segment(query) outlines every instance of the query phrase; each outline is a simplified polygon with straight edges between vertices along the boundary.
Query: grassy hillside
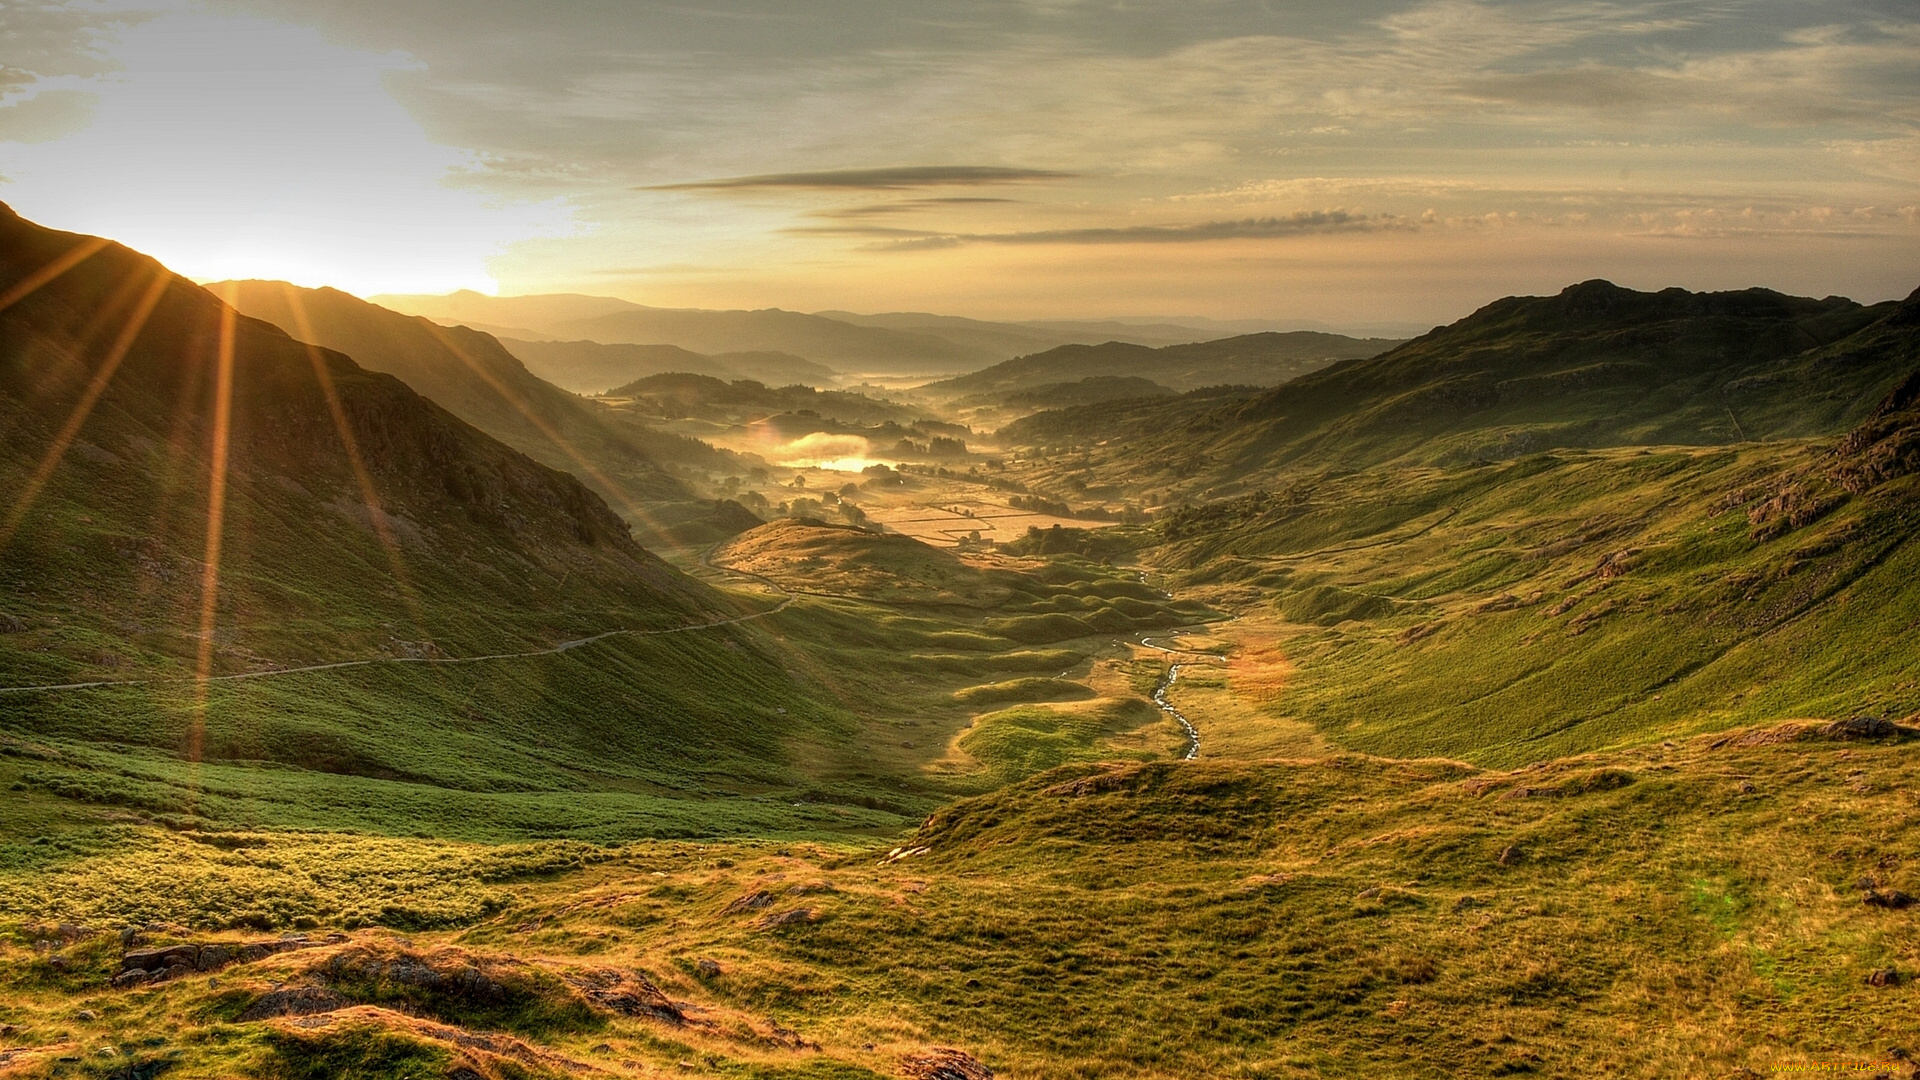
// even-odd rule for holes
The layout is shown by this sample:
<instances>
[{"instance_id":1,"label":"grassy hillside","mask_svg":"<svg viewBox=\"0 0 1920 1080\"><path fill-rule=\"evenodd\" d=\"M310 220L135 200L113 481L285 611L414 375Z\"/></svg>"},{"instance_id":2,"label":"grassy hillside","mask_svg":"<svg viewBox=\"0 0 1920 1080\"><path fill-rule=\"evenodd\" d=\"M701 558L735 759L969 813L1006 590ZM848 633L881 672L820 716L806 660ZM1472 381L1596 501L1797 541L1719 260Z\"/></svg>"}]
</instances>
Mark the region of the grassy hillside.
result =
<instances>
[{"instance_id":1,"label":"grassy hillside","mask_svg":"<svg viewBox=\"0 0 1920 1080\"><path fill-rule=\"evenodd\" d=\"M954 396L1021 391L1098 376L1139 377L1179 391L1226 384L1275 386L1342 359L1374 356L1398 343L1379 339L1357 339L1309 331L1255 333L1212 341L1155 348L1118 342L1095 345L1067 345L1041 353L1019 357L970 374L931 383L919 389L931 395Z\"/></svg>"},{"instance_id":2,"label":"grassy hillside","mask_svg":"<svg viewBox=\"0 0 1920 1080\"><path fill-rule=\"evenodd\" d=\"M281 282L243 281L221 283L210 287L244 314L276 324L295 338L348 354L368 369L387 372L480 429L549 466L574 473L617 505L689 499L686 486L661 467L662 462L711 469L726 469L731 458L695 440L654 431L633 424L538 377L490 335L462 327L442 327L426 319L399 314L332 289L305 290Z\"/></svg>"},{"instance_id":3,"label":"grassy hillside","mask_svg":"<svg viewBox=\"0 0 1920 1080\"><path fill-rule=\"evenodd\" d=\"M1812 727L1765 728L1506 772L1352 756L1309 762L1076 765L943 810L894 849L735 842L479 847L441 841L380 841L326 834L185 834L109 825L6 848L0 907L19 921L0 951L13 1068L53 1076L68 1056L105 1070L160 1064L176 1077L710 1075L764 1078L995 1075L1011 1077L1750 1076L1842 1062L1902 1075L1914 1040L1912 894L1920 847L1900 807L1916 784L1911 737L1839 738ZM312 925L306 940L202 974L115 990L123 946L112 930L146 919L133 949L260 942L259 926Z\"/></svg>"},{"instance_id":4,"label":"grassy hillside","mask_svg":"<svg viewBox=\"0 0 1920 1080\"><path fill-rule=\"evenodd\" d=\"M155 820L504 838L529 834L619 836L870 824L806 811L765 793L809 788L801 747L854 737L853 717L750 621L777 599L731 596L684 576L634 543L625 524L580 482L496 442L398 381L234 312L207 291L124 249L34 227L8 212L0 218L0 294L73 251L93 253L0 311L0 474L8 478L0 593L0 730L38 766L15 779L33 791ZM72 683L106 683L53 691L17 688Z\"/></svg>"},{"instance_id":5,"label":"grassy hillside","mask_svg":"<svg viewBox=\"0 0 1920 1080\"><path fill-rule=\"evenodd\" d=\"M1339 363L1272 391L1227 387L1049 411L1008 426L1022 452L987 469L884 471L852 490L809 472L786 488L795 515L841 497L937 536L988 520L980 495L1154 505L1114 530L1043 529L988 551L709 503L652 522L696 580L651 556L586 485L493 439L397 380L243 315L130 251L0 218L0 685L0 1072L21 1077L522 1080L588 1075L762 1078L1692 1076L1913 1072L1920 789L1920 593L1920 298L1875 308L1762 294L1639 294L1592 282L1551 298L1512 298L1377 358ZM664 374L627 388L651 409L715 427L772 407L772 436L875 422L859 397ZM436 373L398 323L340 304L341 330ZM502 302L508 314L627 318L632 310L569 297ZM1097 371L1101 387L1165 375Z\"/></svg>"},{"instance_id":6,"label":"grassy hillside","mask_svg":"<svg viewBox=\"0 0 1920 1080\"><path fill-rule=\"evenodd\" d=\"M1755 289L1737 293L1637 292L1590 281L1551 297L1510 297L1381 356L1338 364L1245 401L1154 426L1156 433L1087 463L1107 481L1221 492L1223 482L1291 470L1351 469L1389 463L1454 465L1511 458L1552 448L1636 445L1717 445L1838 433L1857 420L1920 360L1911 332L1883 323L1901 304L1863 306L1842 298L1810 300ZM1036 417L1032 436L1051 435L1057 444L1088 446L1106 429L1095 416L1078 425Z\"/></svg>"}]
</instances>

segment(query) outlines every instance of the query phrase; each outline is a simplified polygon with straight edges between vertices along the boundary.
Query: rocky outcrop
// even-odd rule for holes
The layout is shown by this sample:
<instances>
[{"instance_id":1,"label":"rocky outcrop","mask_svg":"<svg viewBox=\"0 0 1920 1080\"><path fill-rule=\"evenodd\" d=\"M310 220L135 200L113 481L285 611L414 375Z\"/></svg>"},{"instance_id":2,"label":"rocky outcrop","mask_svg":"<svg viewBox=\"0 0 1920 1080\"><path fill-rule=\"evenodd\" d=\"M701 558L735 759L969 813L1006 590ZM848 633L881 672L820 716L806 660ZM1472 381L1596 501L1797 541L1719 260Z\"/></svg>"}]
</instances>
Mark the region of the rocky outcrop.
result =
<instances>
[{"instance_id":1,"label":"rocky outcrop","mask_svg":"<svg viewBox=\"0 0 1920 1080\"><path fill-rule=\"evenodd\" d=\"M594 1004L624 1016L647 1017L678 1025L686 1022L685 1012L643 974L634 971L615 969L595 969L566 976L564 980Z\"/></svg>"},{"instance_id":2,"label":"rocky outcrop","mask_svg":"<svg viewBox=\"0 0 1920 1080\"><path fill-rule=\"evenodd\" d=\"M992 1080L994 1072L970 1054L955 1048L932 1048L926 1054L906 1057L901 1063L901 1075L912 1080Z\"/></svg>"},{"instance_id":3,"label":"rocky outcrop","mask_svg":"<svg viewBox=\"0 0 1920 1080\"><path fill-rule=\"evenodd\" d=\"M257 961L273 955L347 940L344 934L316 940L303 934L264 941L207 943L203 944L186 943L159 947L130 950L123 955L119 971L111 981L114 986L122 989L170 980L189 974L214 972L233 964Z\"/></svg>"}]
</instances>

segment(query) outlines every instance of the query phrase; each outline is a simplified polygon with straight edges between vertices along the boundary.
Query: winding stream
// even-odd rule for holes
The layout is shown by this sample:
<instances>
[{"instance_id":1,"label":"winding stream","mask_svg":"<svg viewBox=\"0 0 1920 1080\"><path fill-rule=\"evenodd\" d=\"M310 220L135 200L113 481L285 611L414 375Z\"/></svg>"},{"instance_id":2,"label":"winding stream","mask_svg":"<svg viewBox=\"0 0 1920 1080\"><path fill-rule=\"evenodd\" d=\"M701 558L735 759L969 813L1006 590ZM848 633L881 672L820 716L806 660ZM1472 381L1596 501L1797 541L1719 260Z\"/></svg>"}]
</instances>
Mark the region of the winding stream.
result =
<instances>
[{"instance_id":1,"label":"winding stream","mask_svg":"<svg viewBox=\"0 0 1920 1080\"><path fill-rule=\"evenodd\" d=\"M1178 723L1186 734L1190 744L1181 760L1193 760L1198 757L1200 749L1200 734L1192 721L1170 702L1167 695L1188 663L1173 663L1152 692L1151 699L1158 708ZM1142 636L1140 643L1143 647L1175 655L1187 655L1205 658L1209 661L1225 663L1226 656L1194 650L1170 648L1154 644L1150 638Z\"/></svg>"}]
</instances>

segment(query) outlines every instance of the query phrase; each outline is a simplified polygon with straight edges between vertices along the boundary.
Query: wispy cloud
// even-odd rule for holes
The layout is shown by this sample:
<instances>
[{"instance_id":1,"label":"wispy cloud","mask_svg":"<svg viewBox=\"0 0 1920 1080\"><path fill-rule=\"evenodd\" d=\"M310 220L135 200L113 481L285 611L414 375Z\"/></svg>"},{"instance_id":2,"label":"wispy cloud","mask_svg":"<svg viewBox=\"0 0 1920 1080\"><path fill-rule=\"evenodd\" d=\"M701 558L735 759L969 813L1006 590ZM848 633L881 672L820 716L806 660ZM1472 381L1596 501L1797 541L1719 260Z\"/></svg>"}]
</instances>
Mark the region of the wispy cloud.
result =
<instances>
[{"instance_id":1,"label":"wispy cloud","mask_svg":"<svg viewBox=\"0 0 1920 1080\"><path fill-rule=\"evenodd\" d=\"M880 238L862 249L870 251L907 251L949 248L970 244L1041 245L1167 244L1240 239L1272 239L1317 234L1418 228L1417 221L1388 214L1369 215L1332 210L1303 212L1282 216L1176 224L1021 231L994 233L943 233L871 226L831 226L791 228L790 233Z\"/></svg>"},{"instance_id":2,"label":"wispy cloud","mask_svg":"<svg viewBox=\"0 0 1920 1080\"><path fill-rule=\"evenodd\" d=\"M975 196L920 198L811 211L808 216L825 219L844 220L911 213L941 208L985 204L1007 204L1019 201L1007 198Z\"/></svg>"},{"instance_id":3,"label":"wispy cloud","mask_svg":"<svg viewBox=\"0 0 1920 1080\"><path fill-rule=\"evenodd\" d=\"M912 166L777 173L648 186L639 190L668 191L731 191L764 189L873 190L880 191L952 186L976 186L1074 178L1078 174L1044 169L941 165L937 166Z\"/></svg>"}]
</instances>

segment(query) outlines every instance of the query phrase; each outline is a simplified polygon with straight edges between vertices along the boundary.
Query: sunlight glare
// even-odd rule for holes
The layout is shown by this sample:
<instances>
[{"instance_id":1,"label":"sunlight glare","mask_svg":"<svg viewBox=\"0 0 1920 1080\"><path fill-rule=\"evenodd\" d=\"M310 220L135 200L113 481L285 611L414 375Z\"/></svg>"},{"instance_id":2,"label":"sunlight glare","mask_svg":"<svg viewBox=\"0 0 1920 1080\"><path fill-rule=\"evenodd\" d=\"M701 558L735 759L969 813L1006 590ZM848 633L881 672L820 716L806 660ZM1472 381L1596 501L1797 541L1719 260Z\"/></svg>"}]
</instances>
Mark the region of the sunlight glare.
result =
<instances>
[{"instance_id":1,"label":"sunlight glare","mask_svg":"<svg viewBox=\"0 0 1920 1080\"><path fill-rule=\"evenodd\" d=\"M360 293L496 288L486 263L514 241L566 232L565 212L556 203L510 204L456 184L478 161L468 152L436 144L388 91L384 80L420 67L405 54L372 54L332 45L317 31L269 21L176 12L125 29L107 49L123 70L98 79L60 80L58 89L83 90L98 98L91 123L70 136L38 143L0 142L0 198L49 225L111 237L159 258L176 271L199 280L269 278Z\"/></svg>"}]
</instances>

